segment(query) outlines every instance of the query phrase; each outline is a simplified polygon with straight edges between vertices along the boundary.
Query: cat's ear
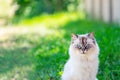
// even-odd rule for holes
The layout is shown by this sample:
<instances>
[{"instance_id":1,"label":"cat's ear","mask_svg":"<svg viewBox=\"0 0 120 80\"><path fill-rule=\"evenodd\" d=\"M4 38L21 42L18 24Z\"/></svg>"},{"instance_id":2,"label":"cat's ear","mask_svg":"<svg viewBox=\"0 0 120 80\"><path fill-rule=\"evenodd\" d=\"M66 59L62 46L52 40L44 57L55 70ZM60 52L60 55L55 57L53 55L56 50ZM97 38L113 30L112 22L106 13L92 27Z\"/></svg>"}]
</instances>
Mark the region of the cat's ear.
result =
<instances>
[{"instance_id":1,"label":"cat's ear","mask_svg":"<svg viewBox=\"0 0 120 80\"><path fill-rule=\"evenodd\" d=\"M94 38L94 32L92 32L88 34L88 37Z\"/></svg>"},{"instance_id":2,"label":"cat's ear","mask_svg":"<svg viewBox=\"0 0 120 80\"><path fill-rule=\"evenodd\" d=\"M78 35L73 33L71 35L72 39L77 39L78 37Z\"/></svg>"}]
</instances>

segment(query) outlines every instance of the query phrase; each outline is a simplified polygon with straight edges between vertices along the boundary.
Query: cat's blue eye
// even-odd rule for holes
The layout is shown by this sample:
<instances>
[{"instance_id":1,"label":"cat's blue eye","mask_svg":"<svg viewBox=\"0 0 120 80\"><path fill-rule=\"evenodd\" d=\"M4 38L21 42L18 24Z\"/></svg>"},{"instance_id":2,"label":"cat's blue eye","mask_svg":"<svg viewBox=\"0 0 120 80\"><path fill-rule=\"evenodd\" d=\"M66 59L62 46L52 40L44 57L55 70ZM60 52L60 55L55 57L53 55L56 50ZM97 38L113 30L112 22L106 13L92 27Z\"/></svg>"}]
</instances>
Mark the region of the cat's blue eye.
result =
<instances>
[{"instance_id":1,"label":"cat's blue eye","mask_svg":"<svg viewBox=\"0 0 120 80\"><path fill-rule=\"evenodd\" d=\"M81 45L79 44L77 44L77 48L81 49Z\"/></svg>"}]
</instances>

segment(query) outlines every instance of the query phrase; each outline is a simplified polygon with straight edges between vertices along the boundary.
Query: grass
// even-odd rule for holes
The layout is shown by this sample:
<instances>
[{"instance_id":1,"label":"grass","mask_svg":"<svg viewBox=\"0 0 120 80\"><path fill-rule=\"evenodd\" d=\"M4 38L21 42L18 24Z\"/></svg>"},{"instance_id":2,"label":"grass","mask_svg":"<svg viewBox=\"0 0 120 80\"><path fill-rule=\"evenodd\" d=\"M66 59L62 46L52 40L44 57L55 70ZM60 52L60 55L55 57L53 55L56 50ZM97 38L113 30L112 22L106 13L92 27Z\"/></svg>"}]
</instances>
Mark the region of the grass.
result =
<instances>
[{"instance_id":1,"label":"grass","mask_svg":"<svg viewBox=\"0 0 120 80\"><path fill-rule=\"evenodd\" d=\"M1 37L0 42L0 80L4 80L5 79L9 80L13 79L22 80L59 80L63 70L63 67L69 56L68 55L68 50L70 42L71 37L71 33L77 33L79 34L86 33L94 31L96 39L100 47L100 53L99 57L100 59L100 63L98 75L98 79L101 80L119 80L120 78L120 66L119 68L120 62L120 48L120 39L119 35L120 33L120 29L118 25L108 24L98 21L93 21L85 19L84 18L83 16L75 17L79 15L77 14L78 15L72 13L71 15L67 15L67 13L61 13L63 14L46 15L48 16L37 17L30 20L26 20L20 23L19 26L23 26L19 30L14 33L13 32L9 33L7 38L3 39ZM70 17L68 16L72 16L72 18Z\"/></svg>"}]
</instances>

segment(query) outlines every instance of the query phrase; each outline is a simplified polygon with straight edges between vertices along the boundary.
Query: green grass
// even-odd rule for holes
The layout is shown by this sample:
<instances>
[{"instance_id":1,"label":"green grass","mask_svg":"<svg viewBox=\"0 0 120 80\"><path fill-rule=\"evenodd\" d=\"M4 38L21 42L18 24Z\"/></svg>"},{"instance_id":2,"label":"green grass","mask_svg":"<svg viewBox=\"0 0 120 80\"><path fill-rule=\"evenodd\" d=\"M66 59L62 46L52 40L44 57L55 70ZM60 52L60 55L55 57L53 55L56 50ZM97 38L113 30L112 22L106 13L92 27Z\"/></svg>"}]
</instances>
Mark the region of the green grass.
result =
<instances>
[{"instance_id":1,"label":"green grass","mask_svg":"<svg viewBox=\"0 0 120 80\"><path fill-rule=\"evenodd\" d=\"M103 23L105 22L87 20L80 17L73 16L75 18L69 18L70 14L65 13L65 14L64 16L62 12L62 16L61 14L54 14L54 17L51 15L44 16L45 20L44 18L41 23L41 19L39 16L38 19L34 18L31 20L28 20L24 22L22 22L22 28L24 28L29 31L25 33L15 34L11 34L8 39L4 40L0 40L0 78L1 80L5 79L10 80L14 77L15 79L17 74L17 80L21 80L25 79L30 80L60 80L60 77L62 73L64 65L66 62L69 56L68 55L68 49L70 44L71 34L71 33L84 34L82 33L94 32L95 34L96 39L100 47L100 53L99 57L100 59L100 63L98 75L98 79L101 80L119 80L120 78L120 50L120 39L119 35L120 33L120 29L118 25L109 24ZM60 19L63 20L65 16L67 17L64 22L59 21ZM48 22L52 20L53 24ZM57 24L53 22L57 21L55 20L58 20ZM44 26L40 24L44 23ZM33 20L33 24L32 25L32 20ZM27 27L30 26L32 27ZM2 45L5 44L7 45Z\"/></svg>"}]
</instances>

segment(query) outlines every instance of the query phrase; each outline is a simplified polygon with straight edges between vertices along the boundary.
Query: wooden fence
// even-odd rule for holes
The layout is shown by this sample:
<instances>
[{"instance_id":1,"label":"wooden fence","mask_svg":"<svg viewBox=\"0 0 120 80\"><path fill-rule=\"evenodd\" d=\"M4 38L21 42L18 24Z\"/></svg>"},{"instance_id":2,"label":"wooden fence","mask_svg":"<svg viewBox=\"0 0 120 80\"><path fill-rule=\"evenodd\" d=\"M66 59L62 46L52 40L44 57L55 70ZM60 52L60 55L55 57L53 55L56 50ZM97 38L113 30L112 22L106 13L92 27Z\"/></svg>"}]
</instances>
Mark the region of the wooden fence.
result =
<instances>
[{"instance_id":1,"label":"wooden fence","mask_svg":"<svg viewBox=\"0 0 120 80\"><path fill-rule=\"evenodd\" d=\"M115 22L120 23L120 0L85 0L83 1L84 3L84 8L87 13L93 17L99 19L101 19L107 22Z\"/></svg>"}]
</instances>

